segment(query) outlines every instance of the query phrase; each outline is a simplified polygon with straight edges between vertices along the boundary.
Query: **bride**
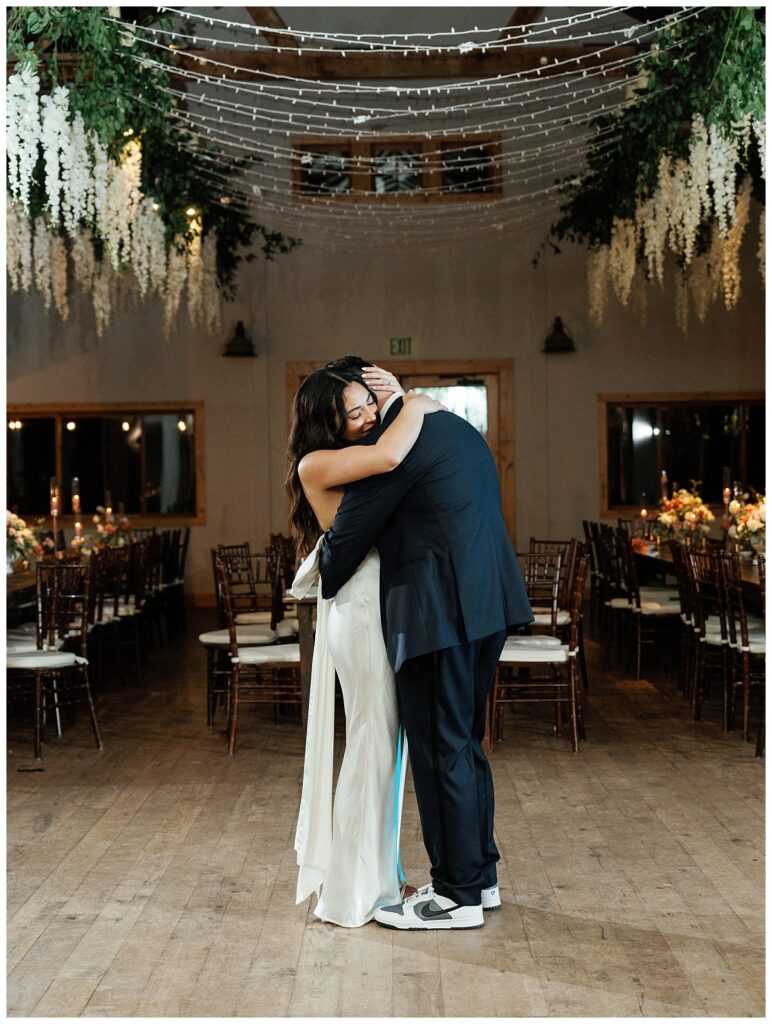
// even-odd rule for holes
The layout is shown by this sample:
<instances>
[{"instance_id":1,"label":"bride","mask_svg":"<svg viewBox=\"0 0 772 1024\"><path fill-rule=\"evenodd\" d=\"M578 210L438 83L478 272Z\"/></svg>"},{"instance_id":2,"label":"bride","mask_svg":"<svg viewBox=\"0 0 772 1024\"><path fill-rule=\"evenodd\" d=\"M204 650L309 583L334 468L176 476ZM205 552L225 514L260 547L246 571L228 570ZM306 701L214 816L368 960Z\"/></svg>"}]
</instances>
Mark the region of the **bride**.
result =
<instances>
[{"instance_id":1,"label":"bride","mask_svg":"<svg viewBox=\"0 0 772 1024\"><path fill-rule=\"evenodd\" d=\"M299 870L296 896L298 904L315 892L320 897L313 913L323 920L351 928L370 921L378 907L399 902L403 880L397 843L406 760L401 734L394 676L388 663L381 625L378 552L373 548L349 581L331 601L319 596L301 803L295 841ZM308 375L295 396L289 437L287 487L290 497L290 521L299 556L305 556L289 593L302 598L318 580L318 541L332 524L347 484L397 468L415 443L426 415L445 407L427 396L409 393L399 414L375 444L366 444L366 436L379 421L376 393L401 393L395 377L373 366L362 374L321 368ZM335 673L341 686L346 718L346 747L331 812Z\"/></svg>"}]
</instances>

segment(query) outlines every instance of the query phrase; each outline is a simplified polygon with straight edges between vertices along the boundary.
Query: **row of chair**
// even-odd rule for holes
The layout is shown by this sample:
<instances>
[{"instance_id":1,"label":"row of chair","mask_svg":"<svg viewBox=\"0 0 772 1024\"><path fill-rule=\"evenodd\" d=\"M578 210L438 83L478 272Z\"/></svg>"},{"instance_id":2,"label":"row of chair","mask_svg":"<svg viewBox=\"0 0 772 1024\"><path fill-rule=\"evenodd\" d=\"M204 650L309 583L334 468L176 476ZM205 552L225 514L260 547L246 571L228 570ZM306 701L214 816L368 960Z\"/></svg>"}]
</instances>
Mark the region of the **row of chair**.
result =
<instances>
[{"instance_id":1,"label":"row of chair","mask_svg":"<svg viewBox=\"0 0 772 1024\"><path fill-rule=\"evenodd\" d=\"M662 568L675 577L675 584L640 585L632 538L624 525L615 529L606 524L585 522L591 553L591 619L604 644L604 668L608 668L612 652L637 678L641 677L643 648L652 646L665 653L678 652L679 689L690 703L695 720L699 720L712 678L719 677L723 689L723 728L731 730L737 695L742 694L744 738L749 739L750 687L764 684L764 628L765 556L758 555L762 616L755 616L747 611L739 555L725 551L720 543L706 545L705 551L668 541L669 562L662 562ZM763 751L763 715L756 746L758 755Z\"/></svg>"},{"instance_id":2,"label":"row of chair","mask_svg":"<svg viewBox=\"0 0 772 1024\"><path fill-rule=\"evenodd\" d=\"M105 653L113 653L122 684L126 682L126 661L131 650L139 678L147 649L168 634L184 628L184 574L190 530L154 531L121 547L106 547L93 552L89 560L41 560L36 566L35 621L7 630L8 691L10 699L27 704L32 692L35 758L41 758L47 707L53 710L58 736L62 733L61 707L87 702L97 744L101 747L92 694L90 667L98 684L106 674Z\"/></svg>"}]
</instances>

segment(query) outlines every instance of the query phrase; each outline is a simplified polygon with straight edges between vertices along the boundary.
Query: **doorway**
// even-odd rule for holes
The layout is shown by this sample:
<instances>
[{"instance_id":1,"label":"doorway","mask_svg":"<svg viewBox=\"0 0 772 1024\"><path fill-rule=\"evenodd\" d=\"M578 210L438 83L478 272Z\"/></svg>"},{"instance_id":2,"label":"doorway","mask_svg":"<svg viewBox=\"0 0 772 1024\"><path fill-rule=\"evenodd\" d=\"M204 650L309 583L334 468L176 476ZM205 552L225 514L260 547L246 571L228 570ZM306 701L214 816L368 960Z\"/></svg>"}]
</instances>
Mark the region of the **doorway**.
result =
<instances>
[{"instance_id":1,"label":"doorway","mask_svg":"<svg viewBox=\"0 0 772 1024\"><path fill-rule=\"evenodd\" d=\"M500 481L503 515L512 543L516 547L515 525L516 515L514 472L512 361L490 359L468 360L404 360L385 359L377 361L379 365L393 373L406 391L412 389L430 394L467 420L481 432L492 452ZM286 364L287 412L288 420L293 396L303 379L320 364L304 362Z\"/></svg>"}]
</instances>

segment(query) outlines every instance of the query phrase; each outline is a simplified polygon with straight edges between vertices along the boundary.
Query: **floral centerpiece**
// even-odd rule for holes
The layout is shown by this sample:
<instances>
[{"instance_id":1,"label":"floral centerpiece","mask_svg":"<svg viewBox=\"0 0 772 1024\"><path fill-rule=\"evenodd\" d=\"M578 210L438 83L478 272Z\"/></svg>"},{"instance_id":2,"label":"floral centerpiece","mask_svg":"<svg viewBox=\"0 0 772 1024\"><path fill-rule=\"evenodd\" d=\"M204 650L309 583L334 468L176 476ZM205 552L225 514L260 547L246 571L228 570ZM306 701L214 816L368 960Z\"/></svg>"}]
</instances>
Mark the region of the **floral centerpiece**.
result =
<instances>
[{"instance_id":1,"label":"floral centerpiece","mask_svg":"<svg viewBox=\"0 0 772 1024\"><path fill-rule=\"evenodd\" d=\"M131 541L131 525L129 519L123 515L116 517L112 509L97 505L97 513L91 518L98 533L92 547L112 546L123 547Z\"/></svg>"},{"instance_id":2,"label":"floral centerpiece","mask_svg":"<svg viewBox=\"0 0 772 1024\"><path fill-rule=\"evenodd\" d=\"M741 548L757 551L765 551L765 496L757 496L756 501L741 501L736 499L730 502L728 508L730 519L728 534ZM744 499L749 496L743 495Z\"/></svg>"},{"instance_id":3,"label":"floral centerpiece","mask_svg":"<svg viewBox=\"0 0 772 1024\"><path fill-rule=\"evenodd\" d=\"M701 498L697 490L697 482L693 481L692 490L683 488L676 490L671 499L662 499L657 519L658 525L668 533L673 534L679 540L694 539L708 533L710 524L715 518L714 514Z\"/></svg>"},{"instance_id":4,"label":"floral centerpiece","mask_svg":"<svg viewBox=\"0 0 772 1024\"><path fill-rule=\"evenodd\" d=\"M37 557L43 553L41 548L36 539L32 529L28 527L25 521L7 509L7 572L11 572L13 564L21 559L32 562Z\"/></svg>"}]
</instances>

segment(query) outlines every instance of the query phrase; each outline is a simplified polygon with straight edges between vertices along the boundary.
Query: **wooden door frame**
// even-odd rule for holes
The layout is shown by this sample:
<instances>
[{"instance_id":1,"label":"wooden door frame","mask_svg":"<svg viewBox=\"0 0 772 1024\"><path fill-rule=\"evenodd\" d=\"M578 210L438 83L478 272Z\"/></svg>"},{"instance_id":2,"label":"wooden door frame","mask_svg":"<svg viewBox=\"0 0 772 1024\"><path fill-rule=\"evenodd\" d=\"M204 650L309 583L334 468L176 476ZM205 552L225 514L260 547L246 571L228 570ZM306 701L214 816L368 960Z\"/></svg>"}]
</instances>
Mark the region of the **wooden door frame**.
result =
<instances>
[{"instance_id":1,"label":"wooden door frame","mask_svg":"<svg viewBox=\"0 0 772 1024\"><path fill-rule=\"evenodd\" d=\"M503 517L513 545L516 550L516 497L514 463L513 360L484 358L480 359L421 359L378 359L377 364L397 375L435 375L439 374L473 378L481 374L495 375L498 380L498 437L499 449L496 462L501 492ZM286 362L285 367L285 421L288 428L293 398L303 379L311 372L319 367L319 362Z\"/></svg>"}]
</instances>

